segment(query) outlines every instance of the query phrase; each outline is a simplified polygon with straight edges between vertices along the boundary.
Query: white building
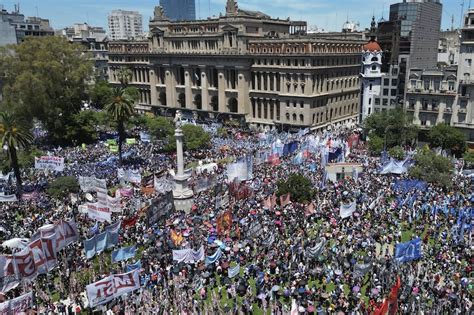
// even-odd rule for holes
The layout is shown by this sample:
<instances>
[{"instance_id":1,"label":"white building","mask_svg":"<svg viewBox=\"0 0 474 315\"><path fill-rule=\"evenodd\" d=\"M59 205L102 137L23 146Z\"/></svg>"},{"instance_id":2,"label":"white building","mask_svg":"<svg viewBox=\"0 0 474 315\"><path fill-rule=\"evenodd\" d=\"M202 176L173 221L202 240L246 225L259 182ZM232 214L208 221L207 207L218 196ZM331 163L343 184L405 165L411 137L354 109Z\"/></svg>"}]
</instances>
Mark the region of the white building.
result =
<instances>
[{"instance_id":1,"label":"white building","mask_svg":"<svg viewBox=\"0 0 474 315\"><path fill-rule=\"evenodd\" d=\"M109 34L109 38L114 41L115 40L122 40L135 39L143 36L143 20L142 16L139 12L135 11L114 10L108 17Z\"/></svg>"},{"instance_id":2,"label":"white building","mask_svg":"<svg viewBox=\"0 0 474 315\"><path fill-rule=\"evenodd\" d=\"M382 49L375 39L376 29L376 25L375 18L373 18L371 26L371 39L363 48L361 76L361 103L359 117L359 122L362 122L375 111L375 98L381 94L382 77L382 73L381 69L382 65Z\"/></svg>"}]
</instances>

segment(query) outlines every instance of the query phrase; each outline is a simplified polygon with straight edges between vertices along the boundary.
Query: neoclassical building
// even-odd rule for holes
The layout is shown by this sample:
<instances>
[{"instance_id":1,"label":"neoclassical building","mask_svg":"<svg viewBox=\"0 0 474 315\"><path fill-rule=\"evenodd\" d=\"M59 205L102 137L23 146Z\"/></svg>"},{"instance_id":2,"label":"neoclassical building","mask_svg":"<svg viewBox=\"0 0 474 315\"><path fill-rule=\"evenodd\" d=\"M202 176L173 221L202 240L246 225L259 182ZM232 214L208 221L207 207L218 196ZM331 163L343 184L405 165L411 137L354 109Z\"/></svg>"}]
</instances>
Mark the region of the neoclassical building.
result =
<instances>
[{"instance_id":1,"label":"neoclassical building","mask_svg":"<svg viewBox=\"0 0 474 315\"><path fill-rule=\"evenodd\" d=\"M148 42L109 42L109 79L112 84L117 84L117 71L121 66L130 67L133 72L131 84L139 89L141 97L137 108L141 111L151 111L167 115L172 114L177 108L203 119L207 117L222 119L230 118L245 119L248 123L259 126L324 128L333 124L342 124L356 121L359 110L359 87L360 55L364 41L360 40L322 37L306 35L306 22L275 19L263 13L239 9L235 0L227 0L226 14L216 18L187 22L172 22L165 16L161 7L155 7L154 17L151 22Z\"/></svg>"}]
</instances>

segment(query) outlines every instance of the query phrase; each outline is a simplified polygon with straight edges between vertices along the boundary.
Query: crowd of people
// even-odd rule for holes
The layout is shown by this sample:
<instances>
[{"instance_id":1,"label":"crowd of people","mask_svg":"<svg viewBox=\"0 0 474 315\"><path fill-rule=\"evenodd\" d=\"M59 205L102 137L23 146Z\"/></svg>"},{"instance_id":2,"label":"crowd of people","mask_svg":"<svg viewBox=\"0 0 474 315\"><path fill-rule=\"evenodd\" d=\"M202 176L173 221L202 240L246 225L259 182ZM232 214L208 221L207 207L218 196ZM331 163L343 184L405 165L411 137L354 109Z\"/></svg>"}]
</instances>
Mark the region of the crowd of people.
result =
<instances>
[{"instance_id":1,"label":"crowd of people","mask_svg":"<svg viewBox=\"0 0 474 315\"><path fill-rule=\"evenodd\" d=\"M0 296L5 301L33 290L36 299L30 313L49 314L69 314L97 311L109 314L269 314L384 314L388 312L408 314L468 314L472 306L472 182L457 171L450 189L435 184L409 185L412 180L406 175L380 175L381 159L368 154L363 142L352 141L354 132L348 128L324 133L265 133L230 130L226 137L213 135L210 148L185 153L186 163L217 163L216 169L192 175L190 187L204 178L209 178L207 187L196 190L191 211L175 211L151 225L146 214L151 202L164 197L163 192L142 189L149 184L129 183L118 177L118 168L135 169L144 177L176 168L174 155L161 152L159 144L143 142L125 146L124 166L118 165L118 159L101 143L85 147L51 149L50 154L65 158L64 172L48 172L32 169L23 170L25 192L37 192L35 199L0 203L0 241L17 237L29 239L39 227L61 220L76 220L80 236L78 241L61 250L56 268L32 282L25 282ZM93 176L106 180L111 196L120 185L132 188L131 195L121 197L122 212L112 214L112 222L96 222L79 209L90 197L84 191L57 200L48 195L45 189L57 176ZM102 305L90 307L84 287L112 274L125 273L130 265L137 262L140 270L141 288ZM110 251L106 251L91 259L86 259L83 242L112 223L125 222L120 229L117 248L135 245L139 251L133 259L116 263L109 262ZM297 172L310 180L315 191L314 198L304 203L276 198L278 182ZM363 165L363 171L335 182L328 181L323 151L336 144L341 144L342 161ZM419 237L422 241L422 256L406 263L396 259L396 245ZM251 177L241 182L229 177L225 163L253 156ZM179 250L204 248L205 258L190 262L177 261L172 254ZM272 157L277 143L297 143L297 149L279 155L277 159L260 159L267 151ZM340 204L355 203L357 208L347 219L340 216ZM11 254L15 249L1 247L0 254Z\"/></svg>"}]
</instances>

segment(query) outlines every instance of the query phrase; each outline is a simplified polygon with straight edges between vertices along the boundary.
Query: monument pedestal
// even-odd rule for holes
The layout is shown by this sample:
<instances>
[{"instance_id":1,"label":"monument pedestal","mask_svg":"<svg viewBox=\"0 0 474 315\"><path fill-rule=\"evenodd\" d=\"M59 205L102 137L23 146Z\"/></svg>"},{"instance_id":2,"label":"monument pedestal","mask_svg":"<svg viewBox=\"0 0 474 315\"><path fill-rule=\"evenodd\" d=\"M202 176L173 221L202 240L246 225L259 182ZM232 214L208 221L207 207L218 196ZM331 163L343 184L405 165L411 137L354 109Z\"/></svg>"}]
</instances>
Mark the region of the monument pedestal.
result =
<instances>
[{"instance_id":1,"label":"monument pedestal","mask_svg":"<svg viewBox=\"0 0 474 315\"><path fill-rule=\"evenodd\" d=\"M187 181L190 176L182 175L176 175L174 178L175 184L175 188L173 191L174 202L176 210L180 211L184 211L189 213L194 202L193 194L194 195L192 190L188 188Z\"/></svg>"}]
</instances>

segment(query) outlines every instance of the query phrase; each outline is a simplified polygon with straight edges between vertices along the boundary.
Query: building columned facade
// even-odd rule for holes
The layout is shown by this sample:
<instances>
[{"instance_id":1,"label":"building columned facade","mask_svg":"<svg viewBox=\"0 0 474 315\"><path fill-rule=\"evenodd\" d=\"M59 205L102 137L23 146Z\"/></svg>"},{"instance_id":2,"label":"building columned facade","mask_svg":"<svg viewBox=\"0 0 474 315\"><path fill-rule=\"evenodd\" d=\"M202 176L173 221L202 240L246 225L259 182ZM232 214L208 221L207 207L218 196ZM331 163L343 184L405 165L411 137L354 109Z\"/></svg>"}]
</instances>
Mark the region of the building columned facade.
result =
<instances>
[{"instance_id":1,"label":"building columned facade","mask_svg":"<svg viewBox=\"0 0 474 315\"><path fill-rule=\"evenodd\" d=\"M177 109L193 113L203 119L210 117L215 119L238 118L258 126L323 128L329 125L353 122L357 119L359 102L359 91L360 53L364 42L360 40L346 40L306 36L306 23L271 18L263 13L239 9L236 1L227 0L226 16L190 22L171 22L165 15L161 7L156 7L154 17L150 23L150 34L148 42L109 42L109 79L112 84L118 84L116 73L120 67L130 67L133 73L132 84L138 88L141 96L138 109L144 111L153 111L168 115Z\"/></svg>"}]
</instances>

